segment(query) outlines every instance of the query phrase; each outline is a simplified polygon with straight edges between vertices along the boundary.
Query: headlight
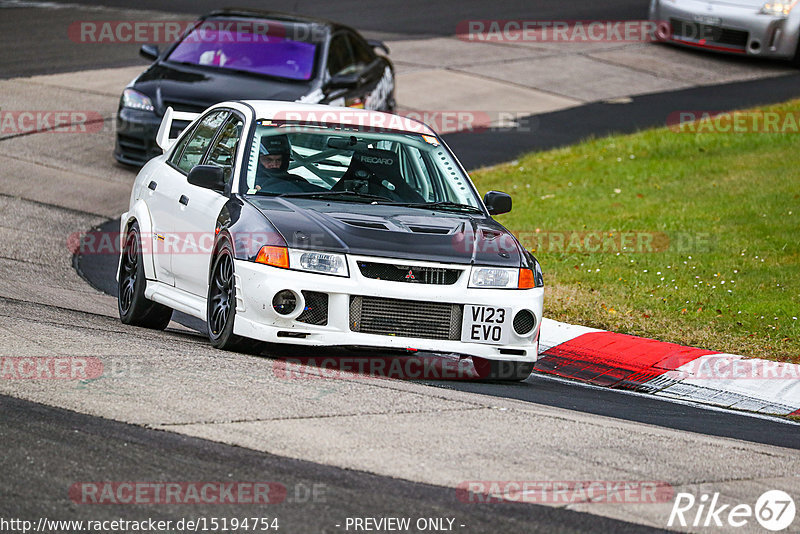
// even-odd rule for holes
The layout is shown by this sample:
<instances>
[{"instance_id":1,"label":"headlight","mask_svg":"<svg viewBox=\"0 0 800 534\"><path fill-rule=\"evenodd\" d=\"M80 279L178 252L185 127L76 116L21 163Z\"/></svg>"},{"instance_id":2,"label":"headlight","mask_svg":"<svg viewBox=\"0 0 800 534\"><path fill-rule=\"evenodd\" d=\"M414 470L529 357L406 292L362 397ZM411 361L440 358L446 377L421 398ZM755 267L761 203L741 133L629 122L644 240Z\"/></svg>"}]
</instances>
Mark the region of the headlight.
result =
<instances>
[{"instance_id":1,"label":"headlight","mask_svg":"<svg viewBox=\"0 0 800 534\"><path fill-rule=\"evenodd\" d=\"M515 269L488 267L479 267L473 266L470 275L469 287L474 288L517 288L519 277L519 269Z\"/></svg>"},{"instance_id":2,"label":"headlight","mask_svg":"<svg viewBox=\"0 0 800 534\"><path fill-rule=\"evenodd\" d=\"M796 4L798 0L786 0L788 1L768 2L764 3L759 13L776 16L784 16L788 15Z\"/></svg>"},{"instance_id":3,"label":"headlight","mask_svg":"<svg viewBox=\"0 0 800 534\"><path fill-rule=\"evenodd\" d=\"M154 107L150 98L143 94L131 88L127 88L122 92L121 103L122 107L145 111L154 111Z\"/></svg>"},{"instance_id":4,"label":"headlight","mask_svg":"<svg viewBox=\"0 0 800 534\"><path fill-rule=\"evenodd\" d=\"M348 269L345 256L341 254L322 252L312 252L301 250L289 249L290 264L290 268L295 269L332 275L348 277Z\"/></svg>"},{"instance_id":5,"label":"headlight","mask_svg":"<svg viewBox=\"0 0 800 534\"><path fill-rule=\"evenodd\" d=\"M325 252L317 252L293 249L279 246L263 246L256 257L255 262L271 266L338 276L348 277L349 273L345 255Z\"/></svg>"}]
</instances>

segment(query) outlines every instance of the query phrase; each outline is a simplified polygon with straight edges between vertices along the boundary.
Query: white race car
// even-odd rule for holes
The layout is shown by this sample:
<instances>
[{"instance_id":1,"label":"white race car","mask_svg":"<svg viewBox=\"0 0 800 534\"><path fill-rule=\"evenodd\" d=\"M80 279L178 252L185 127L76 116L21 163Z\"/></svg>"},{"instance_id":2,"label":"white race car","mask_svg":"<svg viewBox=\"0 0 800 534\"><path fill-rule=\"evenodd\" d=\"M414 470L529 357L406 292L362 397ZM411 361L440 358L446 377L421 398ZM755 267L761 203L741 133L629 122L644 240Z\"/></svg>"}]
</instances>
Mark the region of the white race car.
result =
<instances>
[{"instance_id":1,"label":"white race car","mask_svg":"<svg viewBox=\"0 0 800 534\"><path fill-rule=\"evenodd\" d=\"M411 351L417 354L446 354L483 359L495 371L489 378L524 379L529 375L538 356L538 338L543 306L543 280L539 263L508 230L490 217L511 210L511 197L491 190L482 201L468 175L444 142L428 127L416 121L380 112L272 101L220 102L196 117L167 110L156 139L165 153L149 161L135 179L128 211L120 217L124 242L118 271L120 316L123 323L165 329L174 309L205 320L212 344L221 349L248 350L262 342L311 347L368 347L384 352ZM177 139L169 139L173 119L192 121Z\"/></svg>"}]
</instances>

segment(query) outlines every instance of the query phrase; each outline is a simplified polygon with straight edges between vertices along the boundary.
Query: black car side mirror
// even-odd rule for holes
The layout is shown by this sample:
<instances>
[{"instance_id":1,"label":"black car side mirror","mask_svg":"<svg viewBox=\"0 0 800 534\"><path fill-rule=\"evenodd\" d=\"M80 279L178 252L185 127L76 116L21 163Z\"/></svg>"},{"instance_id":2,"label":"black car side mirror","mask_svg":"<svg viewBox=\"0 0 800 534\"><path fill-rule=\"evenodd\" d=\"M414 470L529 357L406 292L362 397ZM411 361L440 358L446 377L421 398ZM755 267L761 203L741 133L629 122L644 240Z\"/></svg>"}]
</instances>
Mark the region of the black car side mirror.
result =
<instances>
[{"instance_id":1,"label":"black car side mirror","mask_svg":"<svg viewBox=\"0 0 800 534\"><path fill-rule=\"evenodd\" d=\"M387 45L383 42L379 40L373 40L369 39L366 41L369 46L380 49L388 55L390 54L390 51Z\"/></svg>"},{"instance_id":2,"label":"black car side mirror","mask_svg":"<svg viewBox=\"0 0 800 534\"><path fill-rule=\"evenodd\" d=\"M326 85L327 88L332 89L351 89L356 87L359 83L359 73L349 73L347 74L339 74L332 76Z\"/></svg>"},{"instance_id":3,"label":"black car side mirror","mask_svg":"<svg viewBox=\"0 0 800 534\"><path fill-rule=\"evenodd\" d=\"M145 44L147 45L142 45L139 51L140 56L144 58L149 60L154 61L158 58L160 53L158 46L154 45L149 45Z\"/></svg>"},{"instance_id":4,"label":"black car side mirror","mask_svg":"<svg viewBox=\"0 0 800 534\"><path fill-rule=\"evenodd\" d=\"M512 200L511 196L503 192L491 191L484 196L484 202L488 210L491 215L498 215L510 212L512 208Z\"/></svg>"},{"instance_id":5,"label":"black car side mirror","mask_svg":"<svg viewBox=\"0 0 800 534\"><path fill-rule=\"evenodd\" d=\"M188 183L197 186L222 192L225 188L224 173L224 168L214 165L197 165L190 170L187 179Z\"/></svg>"}]
</instances>

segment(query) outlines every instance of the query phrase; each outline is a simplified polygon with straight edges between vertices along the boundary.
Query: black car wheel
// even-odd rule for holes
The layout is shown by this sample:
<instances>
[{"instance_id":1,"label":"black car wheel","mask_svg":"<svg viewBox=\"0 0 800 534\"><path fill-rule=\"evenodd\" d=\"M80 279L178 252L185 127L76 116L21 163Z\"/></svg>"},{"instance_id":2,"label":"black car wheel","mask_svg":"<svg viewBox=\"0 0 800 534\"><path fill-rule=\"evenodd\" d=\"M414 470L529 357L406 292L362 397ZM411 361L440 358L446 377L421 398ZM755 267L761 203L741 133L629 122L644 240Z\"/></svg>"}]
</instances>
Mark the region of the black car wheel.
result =
<instances>
[{"instance_id":1,"label":"black car wheel","mask_svg":"<svg viewBox=\"0 0 800 534\"><path fill-rule=\"evenodd\" d=\"M228 242L224 240L213 260L207 300L207 319L208 335L213 346L219 349L244 352L258 352L261 344L256 341L233 334L236 308L236 290L234 280L234 265L232 249Z\"/></svg>"},{"instance_id":2,"label":"black car wheel","mask_svg":"<svg viewBox=\"0 0 800 534\"><path fill-rule=\"evenodd\" d=\"M799 68L800 68L800 39L799 37L798 42L794 55L791 59L790 62L794 67Z\"/></svg>"},{"instance_id":3,"label":"black car wheel","mask_svg":"<svg viewBox=\"0 0 800 534\"><path fill-rule=\"evenodd\" d=\"M118 309L121 321L125 324L161 330L167 326L171 319L173 309L146 299L144 295L146 283L138 224L134 223L126 235L122 253L118 286Z\"/></svg>"}]
</instances>

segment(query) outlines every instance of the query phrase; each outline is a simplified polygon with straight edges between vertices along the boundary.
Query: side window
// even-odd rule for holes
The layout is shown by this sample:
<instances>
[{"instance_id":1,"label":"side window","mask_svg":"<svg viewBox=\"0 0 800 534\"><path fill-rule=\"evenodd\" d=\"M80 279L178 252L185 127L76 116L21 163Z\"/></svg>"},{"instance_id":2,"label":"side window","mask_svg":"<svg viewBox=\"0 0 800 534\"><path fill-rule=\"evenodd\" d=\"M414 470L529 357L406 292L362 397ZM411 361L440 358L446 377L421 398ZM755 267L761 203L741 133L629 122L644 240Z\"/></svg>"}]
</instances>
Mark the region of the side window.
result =
<instances>
[{"instance_id":1,"label":"side window","mask_svg":"<svg viewBox=\"0 0 800 534\"><path fill-rule=\"evenodd\" d=\"M233 114L224 125L216 142L213 146L209 154L207 163L219 166L224 169L224 173L225 183L229 182L233 173L233 168L235 161L236 150L241 137L243 121Z\"/></svg>"},{"instance_id":2,"label":"side window","mask_svg":"<svg viewBox=\"0 0 800 534\"><path fill-rule=\"evenodd\" d=\"M331 75L344 74L348 74L355 71L355 62L345 34L339 34L333 37L330 45L328 61L328 70Z\"/></svg>"},{"instance_id":3,"label":"side window","mask_svg":"<svg viewBox=\"0 0 800 534\"><path fill-rule=\"evenodd\" d=\"M193 131L189 132L182 136L176 145L169 160L170 163L177 166L179 160L189 139L193 137Z\"/></svg>"},{"instance_id":4,"label":"side window","mask_svg":"<svg viewBox=\"0 0 800 534\"><path fill-rule=\"evenodd\" d=\"M355 65L360 69L365 67L371 63L375 59L375 55L365 42L354 35L350 34L349 33L348 38L353 53Z\"/></svg>"},{"instance_id":5,"label":"side window","mask_svg":"<svg viewBox=\"0 0 800 534\"><path fill-rule=\"evenodd\" d=\"M195 166L199 164L204 155L216 132L228 115L228 111L218 111L206 116L198 125L194 132L189 137L184 150L177 162L178 168L187 173Z\"/></svg>"}]
</instances>

